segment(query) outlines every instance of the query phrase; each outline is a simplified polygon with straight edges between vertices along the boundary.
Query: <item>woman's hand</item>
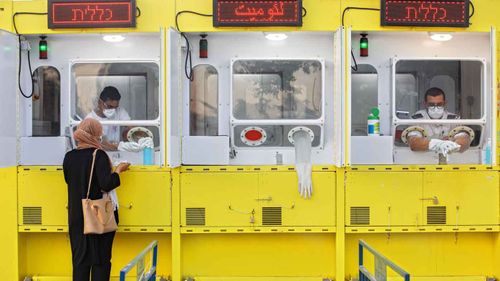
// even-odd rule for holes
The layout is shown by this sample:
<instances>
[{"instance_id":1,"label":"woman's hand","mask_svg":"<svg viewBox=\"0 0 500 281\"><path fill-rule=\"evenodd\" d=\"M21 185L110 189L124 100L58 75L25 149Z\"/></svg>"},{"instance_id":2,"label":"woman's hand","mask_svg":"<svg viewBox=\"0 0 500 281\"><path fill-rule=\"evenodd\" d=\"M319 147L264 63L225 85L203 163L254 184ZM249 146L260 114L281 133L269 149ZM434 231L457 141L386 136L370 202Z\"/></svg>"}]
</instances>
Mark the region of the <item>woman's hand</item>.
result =
<instances>
[{"instance_id":1,"label":"woman's hand","mask_svg":"<svg viewBox=\"0 0 500 281\"><path fill-rule=\"evenodd\" d=\"M130 163L125 163L123 162L119 164L118 165L116 168L115 172L119 174L123 172L128 170L130 165Z\"/></svg>"}]
</instances>

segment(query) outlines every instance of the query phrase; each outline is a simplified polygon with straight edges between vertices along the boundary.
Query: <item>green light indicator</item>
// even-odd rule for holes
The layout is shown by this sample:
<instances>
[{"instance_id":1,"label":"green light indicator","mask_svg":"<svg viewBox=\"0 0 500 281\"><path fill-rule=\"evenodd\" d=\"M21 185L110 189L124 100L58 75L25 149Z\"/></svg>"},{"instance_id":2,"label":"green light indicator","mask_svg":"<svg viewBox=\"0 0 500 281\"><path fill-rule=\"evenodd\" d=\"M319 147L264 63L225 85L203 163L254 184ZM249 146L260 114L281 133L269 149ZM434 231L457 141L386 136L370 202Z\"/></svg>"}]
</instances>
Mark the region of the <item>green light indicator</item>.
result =
<instances>
[{"instance_id":1,"label":"green light indicator","mask_svg":"<svg viewBox=\"0 0 500 281\"><path fill-rule=\"evenodd\" d=\"M39 47L39 59L48 59L48 45L46 40L46 36L40 36Z\"/></svg>"},{"instance_id":2,"label":"green light indicator","mask_svg":"<svg viewBox=\"0 0 500 281\"><path fill-rule=\"evenodd\" d=\"M367 47L368 49L368 42L360 42L360 48L366 49Z\"/></svg>"}]
</instances>

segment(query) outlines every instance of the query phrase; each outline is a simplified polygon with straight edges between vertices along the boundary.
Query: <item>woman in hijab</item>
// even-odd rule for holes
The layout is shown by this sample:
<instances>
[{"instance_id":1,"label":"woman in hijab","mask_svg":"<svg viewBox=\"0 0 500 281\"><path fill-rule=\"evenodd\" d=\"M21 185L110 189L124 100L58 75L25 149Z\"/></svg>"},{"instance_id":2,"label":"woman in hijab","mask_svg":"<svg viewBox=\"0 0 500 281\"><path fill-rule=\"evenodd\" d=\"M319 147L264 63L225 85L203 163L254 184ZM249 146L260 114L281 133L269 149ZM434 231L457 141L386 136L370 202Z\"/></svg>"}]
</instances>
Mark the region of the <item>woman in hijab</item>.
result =
<instances>
[{"instance_id":1,"label":"woman in hijab","mask_svg":"<svg viewBox=\"0 0 500 281\"><path fill-rule=\"evenodd\" d=\"M89 118L82 121L74 133L74 137L78 144L76 149L66 153L63 166L65 180L68 186L68 212L69 234L72 253L73 275L73 281L89 281L92 275L92 281L108 281L110 276L112 244L116 232L83 235L83 229L84 225L82 205L82 199L86 198L90 173L94 151L96 151L95 165L90 193L90 199L102 199L102 192L109 192L121 185L119 174L127 170L130 164L126 163L119 164L113 173L109 156L102 150L101 141L103 129L99 121ZM118 223L118 214L115 210L115 218Z\"/></svg>"}]
</instances>

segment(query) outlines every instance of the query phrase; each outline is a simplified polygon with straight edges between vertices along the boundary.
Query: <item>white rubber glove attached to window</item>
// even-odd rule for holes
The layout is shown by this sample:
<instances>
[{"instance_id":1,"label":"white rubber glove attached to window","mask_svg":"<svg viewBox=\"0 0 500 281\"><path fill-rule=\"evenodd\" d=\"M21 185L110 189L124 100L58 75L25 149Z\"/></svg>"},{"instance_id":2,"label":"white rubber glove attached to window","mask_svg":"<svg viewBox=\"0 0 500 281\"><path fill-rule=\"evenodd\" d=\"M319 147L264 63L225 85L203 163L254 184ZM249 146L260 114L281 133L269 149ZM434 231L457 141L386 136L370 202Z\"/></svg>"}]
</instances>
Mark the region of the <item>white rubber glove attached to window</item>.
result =
<instances>
[{"instance_id":1,"label":"white rubber glove attached to window","mask_svg":"<svg viewBox=\"0 0 500 281\"><path fill-rule=\"evenodd\" d=\"M138 143L134 142L120 142L118 146L118 150L120 151L137 152L141 151L143 148Z\"/></svg>"}]
</instances>

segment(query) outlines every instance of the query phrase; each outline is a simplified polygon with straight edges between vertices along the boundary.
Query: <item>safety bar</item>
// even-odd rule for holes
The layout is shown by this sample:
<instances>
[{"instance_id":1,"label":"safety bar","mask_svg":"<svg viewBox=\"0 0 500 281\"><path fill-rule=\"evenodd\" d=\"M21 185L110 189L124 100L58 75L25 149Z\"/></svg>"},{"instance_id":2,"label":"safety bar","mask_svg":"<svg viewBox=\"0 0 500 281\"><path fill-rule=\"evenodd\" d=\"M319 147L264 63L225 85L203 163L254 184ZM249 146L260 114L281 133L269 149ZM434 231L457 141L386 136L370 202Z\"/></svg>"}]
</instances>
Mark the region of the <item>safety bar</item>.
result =
<instances>
[{"instance_id":1,"label":"safety bar","mask_svg":"<svg viewBox=\"0 0 500 281\"><path fill-rule=\"evenodd\" d=\"M155 281L156 279L157 260L158 248L158 241L155 240L130 262L124 267L120 271L120 281L125 281L126 275L133 267L137 266L137 281ZM144 266L145 258L148 253L152 253L152 264L150 269L146 272L144 272Z\"/></svg>"},{"instance_id":2,"label":"safety bar","mask_svg":"<svg viewBox=\"0 0 500 281\"><path fill-rule=\"evenodd\" d=\"M401 276L406 281L410 281L410 274L397 265L381 254L362 240L359 240L359 281L387 281L387 267L389 267ZM368 270L363 264L363 250L365 249L372 253L375 259L375 275L372 275Z\"/></svg>"},{"instance_id":3,"label":"safety bar","mask_svg":"<svg viewBox=\"0 0 500 281\"><path fill-rule=\"evenodd\" d=\"M424 124L435 125L439 124L440 125L444 124L457 125L482 125L486 124L486 120L484 119L468 119L470 120L464 119L438 119L440 120L432 119L397 119L393 121L394 125L415 125Z\"/></svg>"},{"instance_id":4,"label":"safety bar","mask_svg":"<svg viewBox=\"0 0 500 281\"><path fill-rule=\"evenodd\" d=\"M116 120L112 121L106 120L100 120L100 123L103 125L134 126L160 126L162 122L158 119L154 119L156 120ZM70 119L69 124L71 126L75 126L79 125L82 121Z\"/></svg>"}]
</instances>

